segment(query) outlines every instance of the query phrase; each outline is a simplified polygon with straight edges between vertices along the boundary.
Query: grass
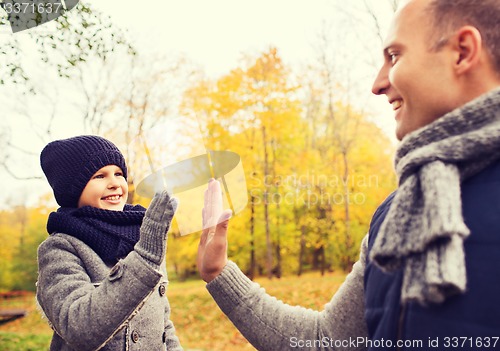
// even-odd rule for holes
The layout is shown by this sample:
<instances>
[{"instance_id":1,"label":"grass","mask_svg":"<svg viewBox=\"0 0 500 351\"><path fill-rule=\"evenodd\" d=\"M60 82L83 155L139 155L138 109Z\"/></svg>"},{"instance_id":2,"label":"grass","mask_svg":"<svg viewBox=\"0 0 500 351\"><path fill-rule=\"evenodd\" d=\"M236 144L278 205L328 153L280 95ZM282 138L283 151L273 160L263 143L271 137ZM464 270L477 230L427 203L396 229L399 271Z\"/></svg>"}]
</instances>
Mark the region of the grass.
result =
<instances>
[{"instance_id":1,"label":"grass","mask_svg":"<svg viewBox=\"0 0 500 351\"><path fill-rule=\"evenodd\" d=\"M50 343L51 335L35 334L24 334L20 333L0 332L0 350L11 351L23 350L24 351L33 351L48 350L48 346Z\"/></svg>"},{"instance_id":2,"label":"grass","mask_svg":"<svg viewBox=\"0 0 500 351\"><path fill-rule=\"evenodd\" d=\"M0 325L0 351L35 351L48 350L51 338L51 329L43 319L37 310L36 311L34 294L19 299L15 299L7 302L0 302L0 308L23 308L27 309L28 313L25 317Z\"/></svg>"},{"instance_id":3,"label":"grass","mask_svg":"<svg viewBox=\"0 0 500 351\"><path fill-rule=\"evenodd\" d=\"M168 295L172 310L171 318L175 324L181 343L186 350L221 351L236 351L255 350L244 338L219 309L205 288L205 283L199 280L184 282L171 282L168 291ZM317 273L307 273L299 278L294 276L271 280L260 278L256 280L267 292L283 301L292 305L299 305L317 310L321 310L344 280L345 275L341 273L329 273L322 277ZM29 312L27 316L0 326L0 351L46 351L50 342L52 332L35 307L33 295L23 302Z\"/></svg>"}]
</instances>

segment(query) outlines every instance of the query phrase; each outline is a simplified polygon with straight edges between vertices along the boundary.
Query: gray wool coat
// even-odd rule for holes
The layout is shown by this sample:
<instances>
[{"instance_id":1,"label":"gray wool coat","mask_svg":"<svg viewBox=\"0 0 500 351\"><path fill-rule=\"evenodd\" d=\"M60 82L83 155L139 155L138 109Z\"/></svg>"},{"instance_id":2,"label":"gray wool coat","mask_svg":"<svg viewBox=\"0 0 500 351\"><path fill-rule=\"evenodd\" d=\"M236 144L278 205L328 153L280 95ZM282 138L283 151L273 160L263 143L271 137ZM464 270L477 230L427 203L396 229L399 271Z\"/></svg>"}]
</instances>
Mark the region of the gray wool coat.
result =
<instances>
[{"instance_id":1,"label":"gray wool coat","mask_svg":"<svg viewBox=\"0 0 500 351\"><path fill-rule=\"evenodd\" d=\"M172 322L169 320L170 308L165 292L168 283L164 267L159 271L155 270L134 251L113 267L108 267L93 250L81 241L71 236L63 234L56 234L48 238L39 248L39 278L37 292L37 298L42 309L54 330L54 336L50 347L51 351L84 350L166 350L181 350Z\"/></svg>"},{"instance_id":2,"label":"gray wool coat","mask_svg":"<svg viewBox=\"0 0 500 351\"><path fill-rule=\"evenodd\" d=\"M52 342L50 347L50 351L135 350L147 351L182 350L173 325L170 319L170 307L166 294L168 283L164 259L166 234L162 236L154 233L166 231L164 225L145 217L141 231L141 239L134 250L112 267L106 265L102 260L89 246L72 236L60 233L51 235L39 246L38 254L39 275L37 285L37 301L54 331ZM164 204L156 205L160 210ZM156 218L162 220L161 216Z\"/></svg>"}]
</instances>

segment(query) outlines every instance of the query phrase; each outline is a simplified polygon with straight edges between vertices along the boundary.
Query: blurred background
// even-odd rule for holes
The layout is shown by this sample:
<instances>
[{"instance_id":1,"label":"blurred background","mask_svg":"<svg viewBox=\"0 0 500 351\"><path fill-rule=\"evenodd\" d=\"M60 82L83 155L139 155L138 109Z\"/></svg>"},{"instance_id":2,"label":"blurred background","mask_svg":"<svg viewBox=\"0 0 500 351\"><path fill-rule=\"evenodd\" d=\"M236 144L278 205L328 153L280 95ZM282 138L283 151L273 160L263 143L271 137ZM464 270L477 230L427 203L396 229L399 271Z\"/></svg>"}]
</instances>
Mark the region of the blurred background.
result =
<instances>
[{"instance_id":1,"label":"blurred background","mask_svg":"<svg viewBox=\"0 0 500 351\"><path fill-rule=\"evenodd\" d=\"M52 140L83 134L98 134L111 140L123 151L131 171L129 202L148 205L149 199L135 192L134 171L142 167L132 142L154 128L180 119L194 120L207 150L230 151L240 156L245 181L246 205L231 221L229 255L249 277L286 302L319 309L327 303L355 261L374 210L396 186L392 160L396 144L391 107L384 98L371 95L371 85L382 62L382 39L397 5L397 0L356 0L274 1L197 0L152 2L145 5L129 0L86 0L56 20L13 35L5 13L0 9L0 174L3 186L0 201L0 350L46 350L52 333L35 309L33 295L37 278L36 249L48 235L45 228L48 214L58 208L39 165L40 150ZM195 258L200 233L183 236L175 223L169 235L167 258L172 317L185 348L203 350L253 349L217 309L196 273ZM2 311L18 311L17 320L1 317ZM215 337L209 337L208 328L214 329ZM186 146L191 142L186 130Z\"/></svg>"}]
</instances>

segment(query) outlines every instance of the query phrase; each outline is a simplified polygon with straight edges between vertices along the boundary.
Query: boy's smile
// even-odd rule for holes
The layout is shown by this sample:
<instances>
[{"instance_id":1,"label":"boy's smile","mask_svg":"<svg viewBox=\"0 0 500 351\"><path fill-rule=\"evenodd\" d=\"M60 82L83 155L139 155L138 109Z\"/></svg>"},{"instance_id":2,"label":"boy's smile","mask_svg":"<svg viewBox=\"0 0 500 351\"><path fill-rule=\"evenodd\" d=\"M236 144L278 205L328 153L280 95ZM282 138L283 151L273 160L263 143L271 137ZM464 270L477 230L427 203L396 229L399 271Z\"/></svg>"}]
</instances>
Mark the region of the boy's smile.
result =
<instances>
[{"instance_id":1,"label":"boy's smile","mask_svg":"<svg viewBox=\"0 0 500 351\"><path fill-rule=\"evenodd\" d=\"M101 200L113 205L116 205L120 203L121 201L122 195L117 194L115 195L111 195L101 198Z\"/></svg>"},{"instance_id":2,"label":"boy's smile","mask_svg":"<svg viewBox=\"0 0 500 351\"><path fill-rule=\"evenodd\" d=\"M77 207L90 206L102 209L113 210L117 210L122 211L127 200L128 190L128 185L121 169L115 165L108 165L97 171L91 178L84 189L81 195Z\"/></svg>"}]
</instances>

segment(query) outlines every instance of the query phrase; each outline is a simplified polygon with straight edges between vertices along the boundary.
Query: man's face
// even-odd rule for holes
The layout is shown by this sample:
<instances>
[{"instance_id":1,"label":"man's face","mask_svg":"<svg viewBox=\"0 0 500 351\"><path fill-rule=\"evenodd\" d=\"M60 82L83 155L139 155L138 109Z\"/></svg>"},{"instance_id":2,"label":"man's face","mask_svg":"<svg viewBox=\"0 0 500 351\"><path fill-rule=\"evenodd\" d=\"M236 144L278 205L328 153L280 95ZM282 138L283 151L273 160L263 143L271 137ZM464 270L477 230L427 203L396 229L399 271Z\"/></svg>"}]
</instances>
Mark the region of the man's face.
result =
<instances>
[{"instance_id":1,"label":"man's face","mask_svg":"<svg viewBox=\"0 0 500 351\"><path fill-rule=\"evenodd\" d=\"M406 135L430 123L459 106L453 97L453 90L456 84L452 69L454 57L446 47L436 52L431 50L433 44L430 40L431 24L428 13L424 11L425 7L429 0L412 0L395 15L384 45L384 63L373 85L372 92L378 95L385 94L393 107L397 124L396 131L396 136L400 140Z\"/></svg>"},{"instance_id":2,"label":"man's face","mask_svg":"<svg viewBox=\"0 0 500 351\"><path fill-rule=\"evenodd\" d=\"M95 173L88 182L81 195L77 207L90 206L102 209L122 211L127 201L128 191L128 185L121 169L115 165L110 165L102 168Z\"/></svg>"}]
</instances>

